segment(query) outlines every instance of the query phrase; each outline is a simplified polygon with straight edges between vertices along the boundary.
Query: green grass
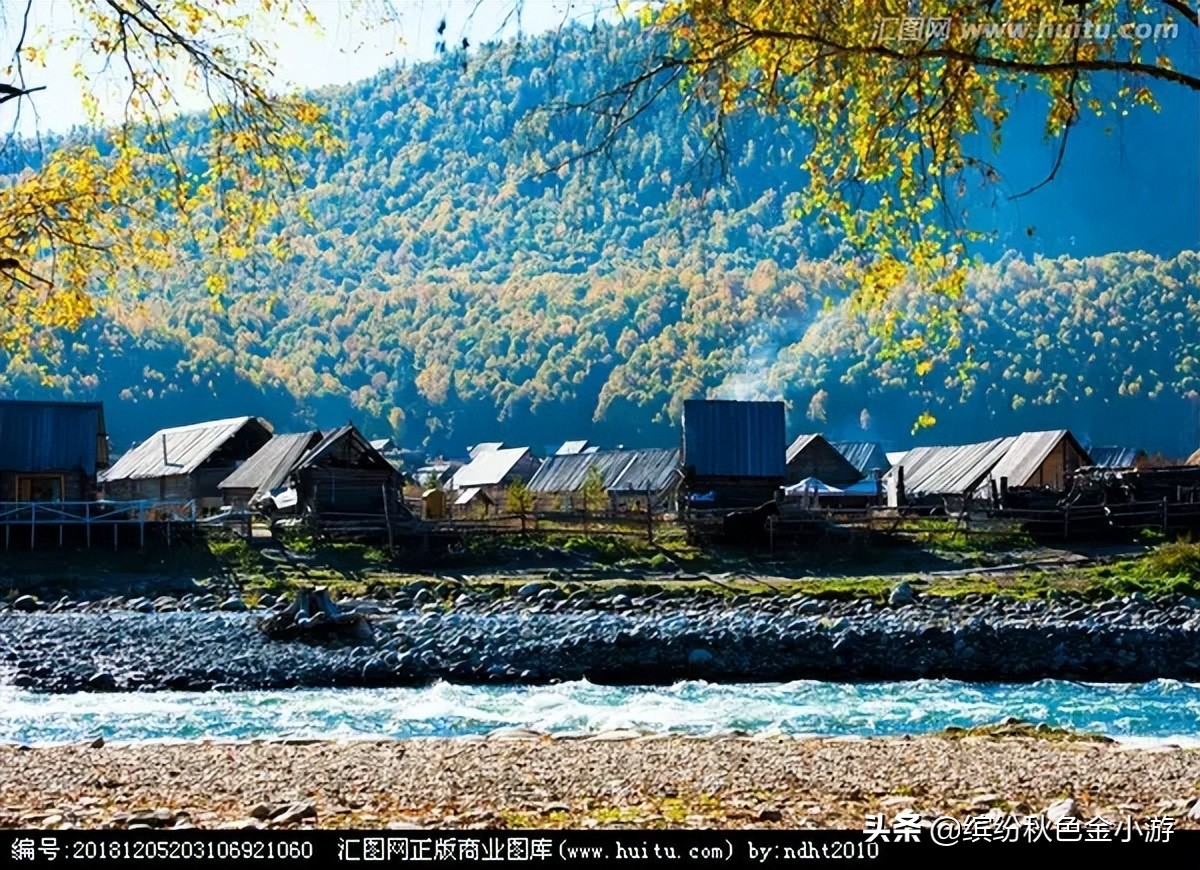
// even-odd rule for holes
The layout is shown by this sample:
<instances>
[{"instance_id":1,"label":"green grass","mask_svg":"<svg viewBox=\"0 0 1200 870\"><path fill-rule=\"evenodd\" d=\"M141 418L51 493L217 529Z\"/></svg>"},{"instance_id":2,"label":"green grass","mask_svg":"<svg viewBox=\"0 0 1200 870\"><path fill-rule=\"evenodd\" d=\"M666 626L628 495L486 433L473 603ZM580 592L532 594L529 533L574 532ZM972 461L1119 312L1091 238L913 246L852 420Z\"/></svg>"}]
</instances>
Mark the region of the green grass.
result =
<instances>
[{"instance_id":1,"label":"green grass","mask_svg":"<svg viewBox=\"0 0 1200 870\"><path fill-rule=\"evenodd\" d=\"M935 735L949 739L963 739L971 737L992 739L996 740L1015 737L1031 738L1053 742L1069 742L1114 743L1113 739L1100 734L1076 731L1051 726L1045 723L1036 724L1019 720L1007 720L1000 723L966 728L951 726L944 729Z\"/></svg>"},{"instance_id":2,"label":"green grass","mask_svg":"<svg viewBox=\"0 0 1200 870\"><path fill-rule=\"evenodd\" d=\"M937 552L982 555L1001 551L1032 548L1035 543L1025 530L1016 524L995 524L984 527L965 528L950 518L939 517L907 518L892 529L889 534Z\"/></svg>"},{"instance_id":3,"label":"green grass","mask_svg":"<svg viewBox=\"0 0 1200 870\"><path fill-rule=\"evenodd\" d=\"M421 578L443 583L446 574L460 574L471 588L506 595L535 578L561 583L563 589L623 587L632 594L710 595L719 597L799 594L828 599L885 601L895 584L905 578L919 594L956 598L971 595L1033 599L1064 595L1090 601L1138 593L1150 596L1200 595L1200 543L1184 540L1160 544L1146 555L1111 563L1057 569L967 573L988 559L952 558L928 545L892 541L890 546L862 542L849 549L840 542L756 557L736 548L689 546L682 528L661 526L652 545L644 536L541 530L522 535L480 536L468 542L465 554L420 562L415 554L389 554L384 548L356 543L315 542L298 536L285 539L286 551L259 538L251 543L236 535L216 532L189 545L150 547L144 552L97 550L0 553L0 596L35 588L44 596L70 593L89 584L113 588L108 594L128 594L133 587L200 585L252 595L277 594L302 585L326 585L342 596L399 587ZM947 533L946 519L917 520L912 531L944 543Z\"/></svg>"},{"instance_id":4,"label":"green grass","mask_svg":"<svg viewBox=\"0 0 1200 870\"><path fill-rule=\"evenodd\" d=\"M1139 565L1139 573L1143 578L1174 580L1193 587L1200 582L1200 543L1186 539L1161 544L1152 550Z\"/></svg>"}]
</instances>

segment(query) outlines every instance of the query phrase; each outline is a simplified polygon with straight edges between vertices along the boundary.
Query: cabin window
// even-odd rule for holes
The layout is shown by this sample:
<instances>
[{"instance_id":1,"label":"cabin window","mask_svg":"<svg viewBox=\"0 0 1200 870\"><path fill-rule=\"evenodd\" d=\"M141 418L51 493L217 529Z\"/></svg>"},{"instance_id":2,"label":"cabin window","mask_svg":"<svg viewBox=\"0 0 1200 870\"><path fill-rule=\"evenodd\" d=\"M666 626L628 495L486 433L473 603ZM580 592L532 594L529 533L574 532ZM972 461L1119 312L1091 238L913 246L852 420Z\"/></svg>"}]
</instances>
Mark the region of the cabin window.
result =
<instances>
[{"instance_id":1,"label":"cabin window","mask_svg":"<svg viewBox=\"0 0 1200 870\"><path fill-rule=\"evenodd\" d=\"M62 501L64 485L62 475L19 475L16 479L18 501L38 502Z\"/></svg>"}]
</instances>

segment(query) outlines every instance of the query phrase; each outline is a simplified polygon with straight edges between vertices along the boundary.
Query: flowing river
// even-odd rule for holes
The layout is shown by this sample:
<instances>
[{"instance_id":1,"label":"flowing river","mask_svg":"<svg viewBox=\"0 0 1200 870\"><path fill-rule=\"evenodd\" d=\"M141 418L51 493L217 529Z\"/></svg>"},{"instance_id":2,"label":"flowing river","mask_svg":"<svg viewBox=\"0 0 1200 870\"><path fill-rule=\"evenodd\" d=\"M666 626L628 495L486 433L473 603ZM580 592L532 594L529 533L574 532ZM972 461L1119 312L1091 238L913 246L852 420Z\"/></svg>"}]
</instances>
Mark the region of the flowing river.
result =
<instances>
[{"instance_id":1,"label":"flowing river","mask_svg":"<svg viewBox=\"0 0 1200 870\"><path fill-rule=\"evenodd\" d=\"M37 745L73 742L103 736L108 742L272 739L462 737L517 727L555 734L583 734L625 729L663 733L704 735L739 731L758 734L864 737L915 734L994 723L1010 716L1058 727L1103 734L1125 743L1200 745L1200 686L1166 679L1137 684L1095 684L1053 680L1017 685L926 680L907 682L845 683L801 680L784 684L719 684L684 682L662 687L612 687L580 681L538 686L467 686L440 682L423 688L200 692L155 692L44 694L0 685L0 742Z\"/></svg>"}]
</instances>

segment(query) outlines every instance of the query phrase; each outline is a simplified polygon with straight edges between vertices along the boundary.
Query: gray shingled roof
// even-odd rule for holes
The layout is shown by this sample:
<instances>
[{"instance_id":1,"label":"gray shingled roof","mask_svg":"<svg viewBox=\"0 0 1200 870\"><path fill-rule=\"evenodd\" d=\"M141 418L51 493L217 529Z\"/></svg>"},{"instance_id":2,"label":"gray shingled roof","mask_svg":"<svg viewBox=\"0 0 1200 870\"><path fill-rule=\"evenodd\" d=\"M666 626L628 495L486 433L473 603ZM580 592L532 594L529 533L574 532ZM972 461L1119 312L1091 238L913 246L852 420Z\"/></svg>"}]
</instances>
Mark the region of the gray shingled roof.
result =
<instances>
[{"instance_id":1,"label":"gray shingled roof","mask_svg":"<svg viewBox=\"0 0 1200 870\"><path fill-rule=\"evenodd\" d=\"M789 464L816 439L822 437L818 434L812 433L799 434L791 443L786 450L786 462Z\"/></svg>"},{"instance_id":2,"label":"gray shingled roof","mask_svg":"<svg viewBox=\"0 0 1200 870\"><path fill-rule=\"evenodd\" d=\"M1133 468L1142 454L1140 449L1118 446L1088 447L1088 454L1093 466L1108 468Z\"/></svg>"},{"instance_id":3,"label":"gray shingled roof","mask_svg":"<svg viewBox=\"0 0 1200 870\"><path fill-rule=\"evenodd\" d=\"M110 468L98 477L105 482L129 479L149 479L191 474L243 428L253 425L260 426L269 433L270 425L260 418L245 416L160 430L126 453Z\"/></svg>"},{"instance_id":4,"label":"gray shingled roof","mask_svg":"<svg viewBox=\"0 0 1200 870\"><path fill-rule=\"evenodd\" d=\"M992 469L989 476L998 483L1001 478L1007 478L1011 486L1026 486L1033 476L1054 449L1065 439L1073 443L1074 448L1084 457L1084 464L1088 464L1087 453L1069 431L1064 429L1033 432L1026 432L1014 437L1004 455Z\"/></svg>"},{"instance_id":5,"label":"gray shingled roof","mask_svg":"<svg viewBox=\"0 0 1200 870\"><path fill-rule=\"evenodd\" d=\"M997 481L1006 476L1011 486L1025 486L1056 446L1066 437L1086 459L1087 454L1068 430L1047 430L964 445L913 448L895 463L888 475L895 475L895 466L904 466L905 492L917 496L928 494L953 495L976 492L986 485L989 479Z\"/></svg>"},{"instance_id":6,"label":"gray shingled roof","mask_svg":"<svg viewBox=\"0 0 1200 870\"><path fill-rule=\"evenodd\" d=\"M282 485L298 459L321 439L320 431L313 431L276 435L223 481L219 485L219 489L250 489L256 493L265 493Z\"/></svg>"},{"instance_id":7,"label":"gray shingled roof","mask_svg":"<svg viewBox=\"0 0 1200 870\"><path fill-rule=\"evenodd\" d=\"M392 466L381 453L372 446L353 424L347 424L324 434L320 441L297 460L294 466L297 470L311 466L330 451L345 437L357 442L360 458L380 468L392 470Z\"/></svg>"},{"instance_id":8,"label":"gray shingled roof","mask_svg":"<svg viewBox=\"0 0 1200 870\"><path fill-rule=\"evenodd\" d=\"M873 441L836 441L830 443L840 453L861 473L869 477L875 469L888 470L891 465L881 444Z\"/></svg>"},{"instance_id":9,"label":"gray shingled roof","mask_svg":"<svg viewBox=\"0 0 1200 870\"><path fill-rule=\"evenodd\" d=\"M988 441L965 445L920 447L909 450L888 474L896 474L896 467L903 467L905 490L909 495L916 496L928 494L961 494L975 491L1003 456L1014 438L996 438Z\"/></svg>"},{"instance_id":10,"label":"gray shingled roof","mask_svg":"<svg viewBox=\"0 0 1200 870\"><path fill-rule=\"evenodd\" d=\"M661 492L674 482L679 462L679 449L654 448L635 450L609 450L549 457L538 470L529 483L530 490L537 493L576 492L582 487L591 467L595 467L606 490L619 491L627 490Z\"/></svg>"}]
</instances>

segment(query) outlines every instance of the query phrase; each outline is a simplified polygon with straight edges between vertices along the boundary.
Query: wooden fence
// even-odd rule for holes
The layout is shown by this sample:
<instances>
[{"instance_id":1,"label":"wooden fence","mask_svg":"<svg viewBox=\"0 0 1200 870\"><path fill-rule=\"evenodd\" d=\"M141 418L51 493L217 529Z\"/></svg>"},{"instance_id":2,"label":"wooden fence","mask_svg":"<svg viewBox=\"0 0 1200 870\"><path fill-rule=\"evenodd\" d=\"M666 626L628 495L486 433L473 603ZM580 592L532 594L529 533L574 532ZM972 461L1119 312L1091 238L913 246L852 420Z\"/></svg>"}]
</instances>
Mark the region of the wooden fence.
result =
<instances>
[{"instance_id":1,"label":"wooden fence","mask_svg":"<svg viewBox=\"0 0 1200 870\"><path fill-rule=\"evenodd\" d=\"M137 528L139 547L144 547L147 528L165 531L166 543L171 544L173 527L193 527L198 516L195 500L166 500L45 502L0 502L0 525L3 529L4 544L6 551L13 546L18 536L27 536L29 548L33 549L56 537L58 546L64 545L68 530L81 530L86 547L92 547L94 539L111 534L114 550L119 548L122 529Z\"/></svg>"}]
</instances>

